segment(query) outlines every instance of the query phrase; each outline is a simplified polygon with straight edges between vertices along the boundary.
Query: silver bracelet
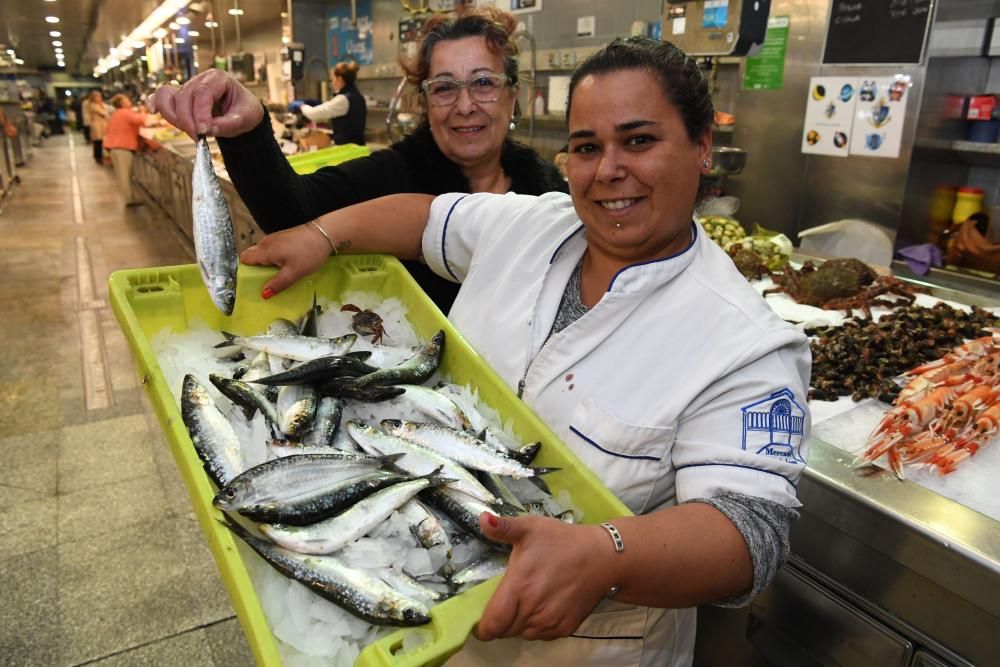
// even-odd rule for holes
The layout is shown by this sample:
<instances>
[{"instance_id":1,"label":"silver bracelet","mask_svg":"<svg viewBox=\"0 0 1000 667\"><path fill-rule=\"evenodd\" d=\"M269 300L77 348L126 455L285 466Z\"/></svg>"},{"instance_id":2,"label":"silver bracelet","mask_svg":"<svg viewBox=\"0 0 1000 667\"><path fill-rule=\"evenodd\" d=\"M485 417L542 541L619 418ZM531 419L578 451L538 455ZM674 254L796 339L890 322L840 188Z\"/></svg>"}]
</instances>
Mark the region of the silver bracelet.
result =
<instances>
[{"instance_id":1,"label":"silver bracelet","mask_svg":"<svg viewBox=\"0 0 1000 667\"><path fill-rule=\"evenodd\" d=\"M616 552L620 553L624 551L624 544L621 535L615 526L607 522L600 525L607 530L613 541Z\"/></svg>"},{"instance_id":2,"label":"silver bracelet","mask_svg":"<svg viewBox=\"0 0 1000 667\"><path fill-rule=\"evenodd\" d=\"M316 223L314 219L307 222L320 232L326 239L329 244L334 255L337 255L338 253L337 249L334 243L328 234L323 230L321 226Z\"/></svg>"},{"instance_id":3,"label":"silver bracelet","mask_svg":"<svg viewBox=\"0 0 1000 667\"><path fill-rule=\"evenodd\" d=\"M624 544L620 533L615 526L610 523L606 522L600 525L607 530L613 541L615 550L618 554L624 552ZM605 596L606 599L610 599L615 597L621 589L621 585L613 585Z\"/></svg>"}]
</instances>

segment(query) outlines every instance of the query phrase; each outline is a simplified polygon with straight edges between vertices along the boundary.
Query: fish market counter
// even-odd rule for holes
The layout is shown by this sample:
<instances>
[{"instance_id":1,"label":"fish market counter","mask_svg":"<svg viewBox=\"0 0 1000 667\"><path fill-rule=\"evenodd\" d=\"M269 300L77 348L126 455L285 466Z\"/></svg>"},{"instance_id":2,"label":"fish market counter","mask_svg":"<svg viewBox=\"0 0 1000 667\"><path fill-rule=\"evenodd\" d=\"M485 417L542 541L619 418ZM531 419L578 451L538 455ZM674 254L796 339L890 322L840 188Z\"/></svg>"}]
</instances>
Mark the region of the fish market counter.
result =
<instances>
[{"instance_id":1,"label":"fish market counter","mask_svg":"<svg viewBox=\"0 0 1000 667\"><path fill-rule=\"evenodd\" d=\"M907 665L1000 665L1000 495L995 490L1000 481L1000 444L992 443L948 476L922 475L920 469L901 480L882 467L855 468L853 452L861 448L886 407L871 399L852 405L849 398L840 398L841 415L827 403L811 401L814 423L809 462L797 492L803 506L791 532L791 557L772 585L745 610L729 610L706 606L700 609L696 665ZM999 299L928 284L930 295L953 302L994 307Z\"/></svg>"},{"instance_id":2,"label":"fish market counter","mask_svg":"<svg viewBox=\"0 0 1000 667\"><path fill-rule=\"evenodd\" d=\"M193 232L191 187L195 149L195 143L184 134L177 135L159 128L144 128L141 132L145 148L136 154L132 177L146 203L168 217L193 256ZM214 167L220 176L219 181L230 211L239 251L255 244L264 236L264 232L258 227L227 175L216 144L210 139Z\"/></svg>"}]
</instances>

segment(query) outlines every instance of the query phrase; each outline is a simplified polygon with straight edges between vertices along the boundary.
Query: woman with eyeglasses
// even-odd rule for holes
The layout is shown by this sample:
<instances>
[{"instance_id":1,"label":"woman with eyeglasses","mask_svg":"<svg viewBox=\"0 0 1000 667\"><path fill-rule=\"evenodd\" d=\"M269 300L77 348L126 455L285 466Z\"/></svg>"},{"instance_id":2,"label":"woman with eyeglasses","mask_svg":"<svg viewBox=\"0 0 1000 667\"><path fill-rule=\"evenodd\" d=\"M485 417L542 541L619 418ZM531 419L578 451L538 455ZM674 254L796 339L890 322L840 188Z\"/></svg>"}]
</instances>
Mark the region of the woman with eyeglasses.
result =
<instances>
[{"instance_id":1,"label":"woman with eyeglasses","mask_svg":"<svg viewBox=\"0 0 1000 667\"><path fill-rule=\"evenodd\" d=\"M457 17L434 16L425 23L415 59L401 63L409 81L418 87L425 114L416 131L385 150L307 175L296 175L275 142L266 111L257 99L228 73L214 69L198 75L182 87L161 86L151 98L151 106L169 122L192 136L204 134L216 136L231 180L259 226L269 233L305 224L330 211L388 194L409 193L436 195L452 192L517 193L535 195L568 189L556 168L530 149L507 137L518 117L518 48L511 38L517 24L511 14L486 7ZM419 261L403 262L427 294L447 313L458 292L458 283L437 276ZM315 229L317 243L328 243Z\"/></svg>"},{"instance_id":2,"label":"woman with eyeglasses","mask_svg":"<svg viewBox=\"0 0 1000 667\"><path fill-rule=\"evenodd\" d=\"M697 605L745 606L768 585L789 553L789 528L797 513L796 488L808 459L810 349L806 336L778 317L692 219L701 177L711 172L713 108L708 82L695 61L669 42L633 37L615 40L581 64L569 80L567 174L572 194L398 194L332 212L315 221L336 244L350 252L387 252L408 258L423 255L430 267L463 283L448 319L497 374L635 515L573 525L549 517L480 515L480 526L489 539L513 546L506 572L486 606L473 635L447 667L537 666L544 667L686 667L692 663ZM272 234L240 255L245 264L280 266L263 287L278 292L321 267L330 253L303 227Z\"/></svg>"}]
</instances>

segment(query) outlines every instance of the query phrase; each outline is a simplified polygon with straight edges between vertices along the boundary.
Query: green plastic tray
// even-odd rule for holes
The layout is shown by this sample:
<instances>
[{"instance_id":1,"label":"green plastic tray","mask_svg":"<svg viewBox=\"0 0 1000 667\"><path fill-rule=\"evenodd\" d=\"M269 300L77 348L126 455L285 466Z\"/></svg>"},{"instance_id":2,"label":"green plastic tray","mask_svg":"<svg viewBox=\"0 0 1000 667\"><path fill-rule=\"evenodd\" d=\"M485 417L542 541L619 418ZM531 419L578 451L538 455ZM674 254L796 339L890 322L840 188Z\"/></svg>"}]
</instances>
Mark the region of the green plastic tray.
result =
<instances>
[{"instance_id":1,"label":"green plastic tray","mask_svg":"<svg viewBox=\"0 0 1000 667\"><path fill-rule=\"evenodd\" d=\"M329 147L315 151L297 154L288 157L288 162L297 174L308 174L314 172L323 167L339 164L356 158L370 155L370 149L366 146L354 144L344 144Z\"/></svg>"},{"instance_id":2,"label":"green plastic tray","mask_svg":"<svg viewBox=\"0 0 1000 667\"><path fill-rule=\"evenodd\" d=\"M118 271L108 278L112 308L135 356L138 369L190 495L195 510L249 644L259 665L281 665L281 658L234 536L217 522L223 515L210 504L215 492L190 439L176 403L151 348L150 339L165 329L183 333L193 320L243 335L261 332L275 317L298 318L310 307L314 293L334 301L347 291L362 290L400 299L407 308L410 321L419 336L428 337L441 328L447 333L441 371L455 382L476 387L482 400L513 421L514 429L525 442L543 441L536 465L561 467L545 478L554 492L569 490L576 506L584 512L584 522L594 523L630 513L509 388L456 331L395 258L381 255L355 255L330 258L321 270L267 301L258 297L264 283L275 269L239 265L237 302L232 316L226 317L211 303L196 265L189 265ZM403 637L417 629L402 629L364 648L356 664L366 667L440 665L461 648L479 618L499 580L495 578L432 608L432 622L418 629L431 631L433 640L402 654Z\"/></svg>"}]
</instances>

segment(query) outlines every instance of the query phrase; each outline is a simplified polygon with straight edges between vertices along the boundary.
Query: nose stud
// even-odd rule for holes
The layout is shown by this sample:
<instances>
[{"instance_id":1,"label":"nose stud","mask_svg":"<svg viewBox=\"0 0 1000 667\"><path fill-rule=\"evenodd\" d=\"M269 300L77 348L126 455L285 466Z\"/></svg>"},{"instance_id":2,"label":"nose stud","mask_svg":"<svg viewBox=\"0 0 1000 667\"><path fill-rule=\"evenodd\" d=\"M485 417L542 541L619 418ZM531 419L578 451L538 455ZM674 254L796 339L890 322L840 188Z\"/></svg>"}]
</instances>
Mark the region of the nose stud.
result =
<instances>
[{"instance_id":1,"label":"nose stud","mask_svg":"<svg viewBox=\"0 0 1000 667\"><path fill-rule=\"evenodd\" d=\"M619 222L615 224L616 228L621 229L622 229L622 223Z\"/></svg>"}]
</instances>

